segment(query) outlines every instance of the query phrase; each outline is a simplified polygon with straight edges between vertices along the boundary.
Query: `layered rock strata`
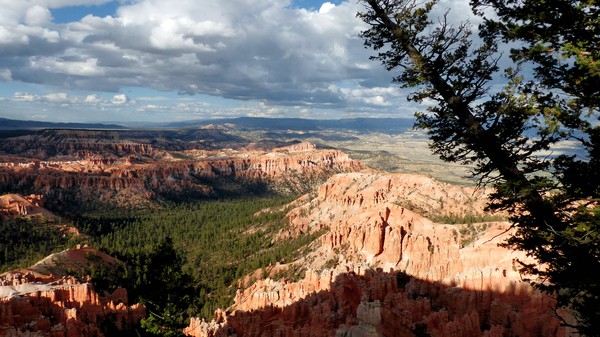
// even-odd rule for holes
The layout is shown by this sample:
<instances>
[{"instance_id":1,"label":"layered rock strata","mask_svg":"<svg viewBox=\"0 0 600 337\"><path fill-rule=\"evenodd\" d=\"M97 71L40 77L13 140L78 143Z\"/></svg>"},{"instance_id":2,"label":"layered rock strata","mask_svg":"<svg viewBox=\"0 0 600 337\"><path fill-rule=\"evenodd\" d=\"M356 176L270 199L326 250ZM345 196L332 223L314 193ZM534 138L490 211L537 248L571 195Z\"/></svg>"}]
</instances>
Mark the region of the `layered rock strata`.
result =
<instances>
[{"instance_id":1,"label":"layered rock strata","mask_svg":"<svg viewBox=\"0 0 600 337\"><path fill-rule=\"evenodd\" d=\"M94 159L63 162L56 162L51 165L35 162L25 165L4 165L0 167L0 189L7 191L23 191L45 195L54 202L77 200L114 201L126 204L138 202L142 203L159 195L185 192L208 196L213 192L212 183L220 179L232 179L253 181L300 190L309 182L328 177L334 173L360 170L365 168L360 163L351 159L345 153L335 150L316 149L314 145L307 143L301 143L267 152L261 151L229 151L225 153L204 151L201 155L193 151L186 155L195 159L176 159L145 163L132 163L131 159L124 161L99 161Z\"/></svg>"},{"instance_id":2,"label":"layered rock strata","mask_svg":"<svg viewBox=\"0 0 600 337\"><path fill-rule=\"evenodd\" d=\"M132 156L157 159L166 152L196 149L237 148L250 144L249 140L230 134L224 130L210 129L150 130L103 130L47 129L35 131L24 132L20 135L0 139L0 155L5 154L12 157L17 156L42 160L60 160L64 158L79 159L85 159L95 155L105 158L120 158L126 156Z\"/></svg>"}]
</instances>

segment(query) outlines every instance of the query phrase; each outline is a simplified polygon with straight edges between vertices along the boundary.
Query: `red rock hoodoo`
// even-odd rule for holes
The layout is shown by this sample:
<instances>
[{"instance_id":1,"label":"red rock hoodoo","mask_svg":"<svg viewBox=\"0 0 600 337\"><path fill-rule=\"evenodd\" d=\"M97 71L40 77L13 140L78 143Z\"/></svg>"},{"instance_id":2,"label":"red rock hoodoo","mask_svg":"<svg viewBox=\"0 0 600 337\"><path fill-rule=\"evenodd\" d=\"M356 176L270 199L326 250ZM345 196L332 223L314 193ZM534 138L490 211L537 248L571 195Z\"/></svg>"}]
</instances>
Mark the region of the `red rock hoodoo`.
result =
<instances>
[{"instance_id":1,"label":"red rock hoodoo","mask_svg":"<svg viewBox=\"0 0 600 337\"><path fill-rule=\"evenodd\" d=\"M103 337L100 326L110 325L119 330L132 326L145 316L146 310L142 305L128 305L126 289L118 288L113 294L103 297L98 295L89 283L81 283L73 277L61 277L54 274L45 274L60 260L63 265L68 259L73 266L80 265L85 254L97 253L101 259L113 259L88 247L79 249L64 251L41 261L34 266L17 271L9 272L0 275L0 336L79 337Z\"/></svg>"}]
</instances>

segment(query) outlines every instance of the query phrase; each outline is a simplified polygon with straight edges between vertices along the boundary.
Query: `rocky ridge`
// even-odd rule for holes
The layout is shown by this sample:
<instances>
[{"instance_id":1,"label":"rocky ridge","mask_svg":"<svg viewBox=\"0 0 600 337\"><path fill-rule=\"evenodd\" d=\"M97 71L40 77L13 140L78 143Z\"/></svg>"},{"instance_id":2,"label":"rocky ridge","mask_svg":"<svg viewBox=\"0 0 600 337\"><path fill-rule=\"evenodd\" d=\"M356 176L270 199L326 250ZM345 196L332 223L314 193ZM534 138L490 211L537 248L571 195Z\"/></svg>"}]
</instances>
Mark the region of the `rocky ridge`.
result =
<instances>
[{"instance_id":1,"label":"rocky ridge","mask_svg":"<svg viewBox=\"0 0 600 337\"><path fill-rule=\"evenodd\" d=\"M461 230L467 226L438 223L428 218L461 219L468 215L484 219L490 216L484 212L488 191L443 184L427 177L401 174L349 173L334 176L321 186L316 195L307 195L300 199L289 213L290 227L281 233L285 236L305 232L325 231L320 240L304 258L284 266L290 269L306 269L304 277L298 280L265 278L238 290L234 305L225 312L218 310L213 321L192 320L185 333L191 336L414 336L562 336L569 335L552 312L553 299L534 290L521 278L516 260L529 261L522 253L508 250L497 245L512 233L507 222L489 221L471 226L477 229L475 234ZM462 240L467 234L472 236L467 244Z\"/></svg>"},{"instance_id":2,"label":"rocky ridge","mask_svg":"<svg viewBox=\"0 0 600 337\"><path fill-rule=\"evenodd\" d=\"M341 151L324 149L318 149L310 143L300 143L293 145L274 149L270 151L240 151L236 150L218 151L192 150L180 153L181 158L173 158L150 162L135 162L129 157L113 160L103 160L93 157L83 160L76 160L48 162L33 161L26 163L5 163L0 166L0 189L13 192L20 191L44 195L53 202L98 201L111 202L122 206L139 203L144 203L156 197L184 192L191 194L208 196L214 193L214 184L220 180L249 181L253 183L271 186L283 186L291 190L307 188L304 184L324 178L336 172L352 171L365 169L360 163L351 159Z\"/></svg>"},{"instance_id":3,"label":"rocky ridge","mask_svg":"<svg viewBox=\"0 0 600 337\"><path fill-rule=\"evenodd\" d=\"M20 156L37 160L48 160L52 161L70 159L84 159L92 155L99 155L104 158L118 158L130 155L151 159L156 158L165 152L195 149L209 149L218 143L216 148L235 147L248 143L248 141L232 135L227 134L221 130L202 130L198 129L174 130L96 130L74 129L47 129L27 132L12 137L0 138L0 155L15 156Z\"/></svg>"}]
</instances>

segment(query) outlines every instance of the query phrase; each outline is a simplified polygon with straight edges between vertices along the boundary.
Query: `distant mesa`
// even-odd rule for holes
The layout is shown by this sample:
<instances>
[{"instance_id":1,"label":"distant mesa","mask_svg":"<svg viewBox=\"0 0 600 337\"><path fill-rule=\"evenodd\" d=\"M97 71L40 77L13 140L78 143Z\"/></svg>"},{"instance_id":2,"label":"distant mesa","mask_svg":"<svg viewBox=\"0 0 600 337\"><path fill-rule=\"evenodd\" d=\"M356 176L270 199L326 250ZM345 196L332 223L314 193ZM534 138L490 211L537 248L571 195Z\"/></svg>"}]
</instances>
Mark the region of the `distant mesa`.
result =
<instances>
[{"instance_id":1,"label":"distant mesa","mask_svg":"<svg viewBox=\"0 0 600 337\"><path fill-rule=\"evenodd\" d=\"M351 130L361 132L368 132L399 133L411 129L415 122L414 118L359 118L337 119L318 119L284 118L242 117L236 118L185 121L169 123L145 123L140 126L127 127L119 124L58 122L50 122L26 120L17 120L0 118L0 130L39 129L86 129L111 130L164 128L168 129L189 128L230 130L235 129L289 130L300 131L318 131L330 129L335 130Z\"/></svg>"}]
</instances>

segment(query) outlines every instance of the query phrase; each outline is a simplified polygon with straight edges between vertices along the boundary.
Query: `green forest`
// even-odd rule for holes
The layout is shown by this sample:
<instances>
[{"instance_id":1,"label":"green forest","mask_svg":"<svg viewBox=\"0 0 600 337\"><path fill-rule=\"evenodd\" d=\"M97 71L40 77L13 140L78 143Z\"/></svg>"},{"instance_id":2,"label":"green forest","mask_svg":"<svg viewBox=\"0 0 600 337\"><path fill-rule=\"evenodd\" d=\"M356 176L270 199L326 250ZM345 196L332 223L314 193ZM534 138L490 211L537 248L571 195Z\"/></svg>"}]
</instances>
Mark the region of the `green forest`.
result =
<instances>
[{"instance_id":1,"label":"green forest","mask_svg":"<svg viewBox=\"0 0 600 337\"><path fill-rule=\"evenodd\" d=\"M50 226L46 218L22 218L12 219L0 217L0 273L20 267L28 266L34 263L52 253L75 245L79 240L62 233L54 227Z\"/></svg>"},{"instance_id":2,"label":"green forest","mask_svg":"<svg viewBox=\"0 0 600 337\"><path fill-rule=\"evenodd\" d=\"M148 335L180 335L178 328L185 326L190 316L200 316L210 320L216 308L226 308L231 305L237 286L238 279L258 269L265 268L278 262L285 263L297 257L318 234L302 235L293 240L281 241L274 240L275 235L287 222L285 205L295 197L283 198L279 196L257 197L248 196L228 199L216 199L166 204L159 207L133 211L94 212L80 215L73 219L73 225L89 237L87 244L123 261L121 265L107 267L99 261L91 266L91 275L96 290L101 293L114 291L119 285L127 288L131 303L142 302L148 309L148 317L142 321L142 329ZM61 250L73 245L78 241L40 225L30 232L31 225L26 220L12 221L4 220L1 227L3 249L0 253L2 271L19 266L26 266L52 252Z\"/></svg>"}]
</instances>

